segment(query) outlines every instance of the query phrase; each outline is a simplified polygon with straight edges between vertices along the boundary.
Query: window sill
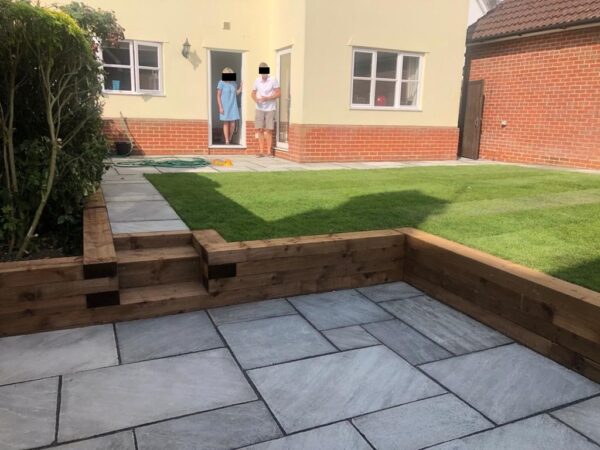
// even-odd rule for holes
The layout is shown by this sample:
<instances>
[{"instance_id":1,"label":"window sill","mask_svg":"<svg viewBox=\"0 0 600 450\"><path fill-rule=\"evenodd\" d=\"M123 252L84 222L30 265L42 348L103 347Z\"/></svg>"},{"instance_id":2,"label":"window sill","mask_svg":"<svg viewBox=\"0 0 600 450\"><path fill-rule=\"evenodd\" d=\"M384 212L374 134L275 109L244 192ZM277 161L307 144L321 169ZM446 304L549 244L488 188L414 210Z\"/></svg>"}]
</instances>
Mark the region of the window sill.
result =
<instances>
[{"instance_id":1,"label":"window sill","mask_svg":"<svg viewBox=\"0 0 600 450\"><path fill-rule=\"evenodd\" d=\"M141 97L165 97L167 96L163 93L141 92L121 91L117 91L103 90L102 93L104 96L113 95L136 96Z\"/></svg>"},{"instance_id":2,"label":"window sill","mask_svg":"<svg viewBox=\"0 0 600 450\"><path fill-rule=\"evenodd\" d=\"M349 110L356 110L379 111L385 111L408 112L422 112L424 109L417 107L405 107L401 108L389 107L383 107L361 106L350 106Z\"/></svg>"}]
</instances>

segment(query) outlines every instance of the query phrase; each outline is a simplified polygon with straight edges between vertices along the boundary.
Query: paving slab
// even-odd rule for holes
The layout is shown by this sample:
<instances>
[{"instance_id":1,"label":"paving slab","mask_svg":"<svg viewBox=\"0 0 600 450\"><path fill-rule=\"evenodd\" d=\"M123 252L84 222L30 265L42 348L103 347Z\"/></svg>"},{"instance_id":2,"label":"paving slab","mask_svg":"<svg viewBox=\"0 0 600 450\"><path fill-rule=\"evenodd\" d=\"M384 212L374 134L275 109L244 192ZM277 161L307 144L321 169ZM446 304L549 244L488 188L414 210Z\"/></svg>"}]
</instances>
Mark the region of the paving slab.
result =
<instances>
[{"instance_id":1,"label":"paving slab","mask_svg":"<svg viewBox=\"0 0 600 450\"><path fill-rule=\"evenodd\" d=\"M382 284L356 289L361 293L373 301L378 302L402 299L424 295L423 292L404 282L395 282L391 283Z\"/></svg>"},{"instance_id":2,"label":"paving slab","mask_svg":"<svg viewBox=\"0 0 600 450\"><path fill-rule=\"evenodd\" d=\"M141 181L138 183L110 183L103 186L103 193L106 201L134 201L157 200L163 200L162 196L156 188L152 184L147 181Z\"/></svg>"},{"instance_id":3,"label":"paving slab","mask_svg":"<svg viewBox=\"0 0 600 450\"><path fill-rule=\"evenodd\" d=\"M371 448L354 428L347 422L343 422L332 425L323 427L255 445L244 448L247 450L321 450L371 450Z\"/></svg>"},{"instance_id":4,"label":"paving slab","mask_svg":"<svg viewBox=\"0 0 600 450\"><path fill-rule=\"evenodd\" d=\"M441 443L493 427L494 425L473 409L451 394L444 395L373 413L352 420L354 424L369 441L379 450L413 450Z\"/></svg>"},{"instance_id":5,"label":"paving slab","mask_svg":"<svg viewBox=\"0 0 600 450\"><path fill-rule=\"evenodd\" d=\"M248 445L281 437L282 433L263 402L257 401L217 410L137 428L136 433L139 450L163 450L167 449L188 450L224 450Z\"/></svg>"},{"instance_id":6,"label":"paving slab","mask_svg":"<svg viewBox=\"0 0 600 450\"><path fill-rule=\"evenodd\" d=\"M100 437L68 444L52 447L53 450L136 450L133 433L131 430L117 433Z\"/></svg>"},{"instance_id":7,"label":"paving slab","mask_svg":"<svg viewBox=\"0 0 600 450\"><path fill-rule=\"evenodd\" d=\"M573 405L553 412L552 415L564 422L600 445L600 396L595 398L582 402Z\"/></svg>"},{"instance_id":8,"label":"paving slab","mask_svg":"<svg viewBox=\"0 0 600 450\"><path fill-rule=\"evenodd\" d=\"M372 347L312 358L249 371L249 375L283 428L288 433L326 424L409 402L444 393L444 389L432 381L384 346Z\"/></svg>"},{"instance_id":9,"label":"paving slab","mask_svg":"<svg viewBox=\"0 0 600 450\"><path fill-rule=\"evenodd\" d=\"M111 223L116 222L127 222L153 220L174 220L179 218L166 200L159 200L157 201L127 202L108 202L107 207Z\"/></svg>"},{"instance_id":10,"label":"paving slab","mask_svg":"<svg viewBox=\"0 0 600 450\"><path fill-rule=\"evenodd\" d=\"M122 363L127 363L168 356L211 349L224 346L222 341L212 324L205 311L195 312L148 319L117 323L116 328Z\"/></svg>"},{"instance_id":11,"label":"paving slab","mask_svg":"<svg viewBox=\"0 0 600 450\"><path fill-rule=\"evenodd\" d=\"M0 448L4 450L21 449L49 445L54 441L58 392L58 377L28 382L0 387Z\"/></svg>"},{"instance_id":12,"label":"paving slab","mask_svg":"<svg viewBox=\"0 0 600 450\"><path fill-rule=\"evenodd\" d=\"M249 369L322 354L337 351L327 340L299 315L290 315L270 318L247 322L232 323L219 326L220 331L243 368Z\"/></svg>"},{"instance_id":13,"label":"paving slab","mask_svg":"<svg viewBox=\"0 0 600 450\"><path fill-rule=\"evenodd\" d=\"M276 299L257 302L210 309L209 312L216 325L254 320L293 314L297 314L294 309L285 299Z\"/></svg>"},{"instance_id":14,"label":"paving slab","mask_svg":"<svg viewBox=\"0 0 600 450\"><path fill-rule=\"evenodd\" d=\"M507 425L478 434L432 447L428 450L564 450L599 450L600 448L579 434L547 415L542 415Z\"/></svg>"},{"instance_id":15,"label":"paving slab","mask_svg":"<svg viewBox=\"0 0 600 450\"><path fill-rule=\"evenodd\" d=\"M150 173L159 173L158 169L154 167L150 166L136 167L121 167L115 166L115 169L119 175L130 175Z\"/></svg>"},{"instance_id":16,"label":"paving slab","mask_svg":"<svg viewBox=\"0 0 600 450\"><path fill-rule=\"evenodd\" d=\"M422 365L421 368L444 386L495 422L500 424L508 422L592 396L600 392L600 386L578 374L518 344L510 345Z\"/></svg>"},{"instance_id":17,"label":"paving slab","mask_svg":"<svg viewBox=\"0 0 600 450\"><path fill-rule=\"evenodd\" d=\"M511 342L509 338L457 311L427 296L422 296L396 301L385 302L380 305L404 322L410 325L439 345L456 355L477 351Z\"/></svg>"},{"instance_id":18,"label":"paving slab","mask_svg":"<svg viewBox=\"0 0 600 450\"><path fill-rule=\"evenodd\" d=\"M151 422L255 400L257 397L226 348L209 351L106 368L83 372L63 377L59 431L59 442L67 441L96 435Z\"/></svg>"},{"instance_id":19,"label":"paving slab","mask_svg":"<svg viewBox=\"0 0 600 450\"><path fill-rule=\"evenodd\" d=\"M48 377L63 374L109 366L118 364L118 358L112 325L101 325L81 328L7 337L0 339L0 385Z\"/></svg>"},{"instance_id":20,"label":"paving slab","mask_svg":"<svg viewBox=\"0 0 600 450\"><path fill-rule=\"evenodd\" d=\"M365 329L381 342L397 353L413 365L421 364L453 356L453 355L418 332L398 320L392 320L363 325Z\"/></svg>"},{"instance_id":21,"label":"paving slab","mask_svg":"<svg viewBox=\"0 0 600 450\"><path fill-rule=\"evenodd\" d=\"M288 299L317 329L321 330L344 327L354 325L384 320L392 319L393 317L373 303L364 298L361 294L352 289L317 294L313 294L294 297Z\"/></svg>"},{"instance_id":22,"label":"paving slab","mask_svg":"<svg viewBox=\"0 0 600 450\"><path fill-rule=\"evenodd\" d=\"M143 221L121 222L111 222L111 228L113 233L126 233L141 232L164 231L185 231L190 230L182 220L178 219L176 220L151 220Z\"/></svg>"},{"instance_id":23,"label":"paving slab","mask_svg":"<svg viewBox=\"0 0 600 450\"><path fill-rule=\"evenodd\" d=\"M359 326L349 326L351 327L340 328L324 331L323 333L338 349L343 351L345 350L361 348L374 345L378 345L379 341Z\"/></svg>"}]
</instances>

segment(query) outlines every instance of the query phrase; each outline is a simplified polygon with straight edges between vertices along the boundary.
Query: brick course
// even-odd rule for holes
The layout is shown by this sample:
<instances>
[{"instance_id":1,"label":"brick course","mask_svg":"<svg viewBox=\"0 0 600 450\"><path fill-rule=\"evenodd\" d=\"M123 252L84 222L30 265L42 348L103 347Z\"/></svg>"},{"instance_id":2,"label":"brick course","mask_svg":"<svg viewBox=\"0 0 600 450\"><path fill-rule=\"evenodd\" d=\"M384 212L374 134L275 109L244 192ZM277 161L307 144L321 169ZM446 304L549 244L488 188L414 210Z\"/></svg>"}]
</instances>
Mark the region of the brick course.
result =
<instances>
[{"instance_id":1,"label":"brick course","mask_svg":"<svg viewBox=\"0 0 600 450\"><path fill-rule=\"evenodd\" d=\"M493 43L472 47L467 51L470 64L469 80L484 80L484 92L485 98L480 149L480 157L484 159L513 162L600 169L600 27L595 27ZM500 125L503 119L509 123L505 128Z\"/></svg>"}]
</instances>

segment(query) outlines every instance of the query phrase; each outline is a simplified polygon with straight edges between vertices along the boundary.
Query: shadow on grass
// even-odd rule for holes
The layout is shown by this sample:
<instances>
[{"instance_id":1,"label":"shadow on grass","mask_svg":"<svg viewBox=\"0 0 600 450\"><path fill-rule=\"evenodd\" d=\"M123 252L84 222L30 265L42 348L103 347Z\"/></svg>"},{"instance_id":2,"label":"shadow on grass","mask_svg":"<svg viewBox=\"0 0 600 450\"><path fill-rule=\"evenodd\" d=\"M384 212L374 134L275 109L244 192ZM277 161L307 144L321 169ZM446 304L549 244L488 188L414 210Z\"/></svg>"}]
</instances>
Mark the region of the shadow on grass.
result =
<instances>
[{"instance_id":1,"label":"shadow on grass","mask_svg":"<svg viewBox=\"0 0 600 450\"><path fill-rule=\"evenodd\" d=\"M589 260L582 263L557 270L550 273L553 276L579 285L595 291L600 292L600 258L597 259Z\"/></svg>"},{"instance_id":2,"label":"shadow on grass","mask_svg":"<svg viewBox=\"0 0 600 450\"><path fill-rule=\"evenodd\" d=\"M191 229L215 228L227 241L247 240L368 230L383 229L407 226L416 227L431 215L441 213L446 205L446 201L426 195L416 190L386 192L350 197L347 201L332 209L318 208L272 221L265 220L218 191L220 184L208 178L194 174L177 174L178 182L174 184L168 180L168 175L152 176L147 177L161 192ZM262 205L263 208L279 208L278 203L271 205Z\"/></svg>"}]
</instances>

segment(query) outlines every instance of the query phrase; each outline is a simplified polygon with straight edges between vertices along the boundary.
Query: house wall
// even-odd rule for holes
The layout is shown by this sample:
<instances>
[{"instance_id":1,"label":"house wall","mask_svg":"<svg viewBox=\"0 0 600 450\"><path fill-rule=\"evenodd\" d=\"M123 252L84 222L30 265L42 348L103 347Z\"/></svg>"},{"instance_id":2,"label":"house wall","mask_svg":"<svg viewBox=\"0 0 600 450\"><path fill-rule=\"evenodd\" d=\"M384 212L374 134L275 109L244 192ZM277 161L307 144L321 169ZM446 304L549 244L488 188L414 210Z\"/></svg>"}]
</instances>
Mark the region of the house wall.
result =
<instances>
[{"instance_id":1,"label":"house wall","mask_svg":"<svg viewBox=\"0 0 600 450\"><path fill-rule=\"evenodd\" d=\"M600 169L600 27L595 27L476 46L469 49L470 69L469 80L484 80L484 108L480 149L480 158L492 160ZM507 121L507 127L500 126L502 119Z\"/></svg>"},{"instance_id":2,"label":"house wall","mask_svg":"<svg viewBox=\"0 0 600 450\"><path fill-rule=\"evenodd\" d=\"M106 94L105 116L107 134L114 139L122 136L118 119L122 111L138 146L147 154L179 153L208 153L208 49L245 51L244 92L242 99L242 114L246 120L246 153L254 153L258 150L252 124L255 107L250 95L259 61L267 61L275 73L277 49L292 49L291 116L289 151L280 155L296 160L452 159L456 157L458 111L468 6L468 0L422 0L418 2L407 0L350 0L327 2L312 0L180 0L173 7L155 0L134 1L86 0L89 5L115 11L128 39L163 42L164 96ZM353 46L420 52L424 54L424 73L421 110L417 111L351 110L350 103ZM182 58L181 47L187 37L192 46L190 59ZM222 30L225 20L231 23L231 30ZM210 150L222 154L224 150Z\"/></svg>"}]
</instances>

